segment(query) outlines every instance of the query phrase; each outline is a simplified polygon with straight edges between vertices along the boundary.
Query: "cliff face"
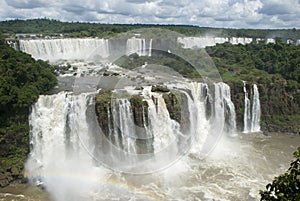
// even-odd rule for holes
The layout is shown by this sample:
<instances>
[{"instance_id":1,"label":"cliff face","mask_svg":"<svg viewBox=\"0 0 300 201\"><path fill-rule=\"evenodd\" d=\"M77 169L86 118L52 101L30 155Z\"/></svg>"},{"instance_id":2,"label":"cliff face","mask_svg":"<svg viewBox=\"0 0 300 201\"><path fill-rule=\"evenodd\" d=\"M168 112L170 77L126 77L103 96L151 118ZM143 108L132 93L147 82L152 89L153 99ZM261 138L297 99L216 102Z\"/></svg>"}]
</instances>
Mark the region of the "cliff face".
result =
<instances>
[{"instance_id":1,"label":"cliff face","mask_svg":"<svg viewBox=\"0 0 300 201\"><path fill-rule=\"evenodd\" d=\"M108 136L109 134L109 130L110 128L112 133L115 128L112 122L114 121L112 113L112 103L114 99L110 91L102 91L98 94L97 94L95 99L96 101L95 109L99 125L105 135ZM139 129L143 129L144 125L148 126L149 122L148 121L148 104L141 95L134 95L129 98L129 100L133 116L134 123ZM169 112L170 118L180 123L182 122L181 109L180 102L178 98L179 95L181 99L181 94L176 95L168 90L163 91L155 89L154 91L157 92L162 93L162 96L166 104L166 106ZM153 103L157 103L156 97L152 96Z\"/></svg>"},{"instance_id":2,"label":"cliff face","mask_svg":"<svg viewBox=\"0 0 300 201\"><path fill-rule=\"evenodd\" d=\"M273 83L271 84L259 84L258 87L260 99L261 111L261 120L260 125L262 131L271 132L279 132L298 133L300 118L299 109L300 109L297 97L293 94L287 92L286 87L283 83ZM172 119L180 123L183 130L188 126L188 111L183 108L187 108L187 101L186 97L183 93L176 91L171 92L165 88L155 87L153 91L161 93L164 100L171 119ZM100 92L96 97L96 109L99 125L107 136L109 132L109 128L113 128L112 121L113 123L113 117L107 113L112 111L111 102L111 92ZM230 86L231 94L231 98L235 106L237 130L243 132L244 124L245 96L242 80L241 82L226 82ZM142 96L138 95L134 95L129 98L134 119L134 124L141 129L146 125L148 125L148 105L146 101L144 101ZM250 92L253 85L254 84L249 82L245 86L247 91ZM157 101L152 96L153 102Z\"/></svg>"},{"instance_id":3,"label":"cliff face","mask_svg":"<svg viewBox=\"0 0 300 201\"><path fill-rule=\"evenodd\" d=\"M261 130L269 132L280 132L297 133L300 126L300 108L297 97L297 92L293 93L287 91L287 83L274 82L276 83L271 83L259 84L258 87L260 99L261 111ZM235 106L236 112L236 118L237 126L238 130L242 130L244 126L243 119L244 113L245 95L243 89L243 85L242 81L240 82L227 82L230 86L231 90L231 96ZM246 84L247 91L250 91L250 88L253 83L250 82Z\"/></svg>"},{"instance_id":4,"label":"cliff face","mask_svg":"<svg viewBox=\"0 0 300 201\"><path fill-rule=\"evenodd\" d=\"M288 93L283 83L274 83L272 84L260 85L260 89L262 116L261 125L263 130L267 131L276 132L288 132L297 133L300 126L300 107L298 101L296 97L296 93Z\"/></svg>"}]
</instances>

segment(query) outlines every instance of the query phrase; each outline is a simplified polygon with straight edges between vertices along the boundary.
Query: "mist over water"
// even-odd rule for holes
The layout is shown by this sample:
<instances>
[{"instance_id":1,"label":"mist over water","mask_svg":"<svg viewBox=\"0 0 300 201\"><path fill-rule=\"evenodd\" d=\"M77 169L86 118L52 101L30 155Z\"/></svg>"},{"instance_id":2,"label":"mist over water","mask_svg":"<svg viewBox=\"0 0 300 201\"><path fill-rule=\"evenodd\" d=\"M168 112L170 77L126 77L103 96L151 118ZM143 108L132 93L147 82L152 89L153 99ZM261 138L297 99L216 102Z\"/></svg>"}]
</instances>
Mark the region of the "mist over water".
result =
<instances>
[{"instance_id":1,"label":"mist over water","mask_svg":"<svg viewBox=\"0 0 300 201\"><path fill-rule=\"evenodd\" d=\"M61 194L57 192L57 196L71 194L68 200L128 200L132 199L141 200L229 200L259 200L258 189L264 189L266 184L279 174L285 172L292 158L292 154L299 144L300 137L293 135L272 134L265 136L259 133L253 133L245 135L241 134L237 137L225 137L220 140L218 145L209 157L203 160L199 159L193 154L188 155L173 165L161 172L151 174L139 175L122 174L103 168L93 168L99 170L92 173L90 168L87 172L83 168L81 174L75 175L71 174L78 163L69 167L68 171L50 175L59 178L57 181L66 180L65 183L57 183L57 191L61 188L70 192ZM33 200L40 200L44 201L55 200L59 200L51 191L47 190L50 194L50 198L37 188L30 186L14 185L0 190L0 200L8 201L13 199L18 201ZM72 184L86 189L80 189L73 187ZM63 185L71 185L67 187Z\"/></svg>"},{"instance_id":2,"label":"mist over water","mask_svg":"<svg viewBox=\"0 0 300 201\"><path fill-rule=\"evenodd\" d=\"M37 103L33 105L29 119L31 131L30 136L31 151L26 166L26 174L33 184L41 184L49 195L50 200L62 201L101 200L259 200L258 190L263 188L276 175L285 170L299 141L299 136L263 135L259 132L260 114L259 91L256 85L251 86L251 91L245 88L245 107L244 124L247 135L237 132L235 107L231 99L230 87L219 80L207 83L192 81L171 73L165 69L160 71L145 64L140 69L124 70L111 65L91 66L95 75L99 69L104 68L109 72L119 74L122 79L117 79L118 84L113 85L114 77L87 77L77 76L73 84L64 84L73 87L73 92L60 92L55 94L40 96ZM110 41L102 39L59 39L44 41L34 40L24 41L20 44L23 51L30 53L36 58L47 59L51 61L81 59L83 69L88 61L95 58L105 60L112 56L115 48ZM110 101L111 109L107 111L109 122L108 136L104 135L97 121L95 111L95 99L96 89L103 90L103 86L130 95L139 95L148 103L147 113L149 121L138 127L134 123L132 108L128 97L115 95ZM181 124L171 118L161 93L151 91L151 86L159 83L179 93L175 97L181 100ZM150 38L133 38L126 39L120 50L125 55L136 53L141 56L151 56L153 46L157 47ZM12 189L12 195L0 193L0 200L10 200L16 192ZM29 198L39 200L33 196L39 191L17 197L21 200ZM169 53L176 51L168 47L158 48ZM141 89L135 89L137 85L133 80L145 84ZM284 158L279 163L277 158ZM147 114L143 113L144 120Z\"/></svg>"},{"instance_id":3,"label":"mist over water","mask_svg":"<svg viewBox=\"0 0 300 201\"><path fill-rule=\"evenodd\" d=\"M119 127L122 138L117 143L106 147L103 143L103 139L99 138L100 129L95 121L94 98L93 93L85 93L77 95L67 92L62 92L57 94L41 96L38 101L32 108L30 118L32 151L26 165L26 172L33 183L42 183L52 199L57 200L108 200L115 199L128 200L132 197L139 200L164 200L173 199L192 200L198 198L207 199L240 198L246 195L257 197L257 189L252 187L258 181L263 184L267 181L262 178L257 179L255 174L261 171L248 166L250 158L254 148L250 145L241 145L238 137L230 137L235 132L235 118L234 107L230 99L229 86L223 83L215 84L211 91L206 84L196 83L185 85L193 92L189 96L188 107L190 116L188 133L192 140L190 151L187 155L180 156L178 141L178 136L184 135L180 129L180 125L170 118L163 99L159 93L151 92L151 87L144 89L145 98L149 105L149 117L148 135L153 136L153 154L148 156L146 160L137 153L138 145L132 136L136 137L131 106L126 98L117 99L113 104L116 109L110 114L118 117L115 121ZM207 117L207 99L212 101L212 114ZM153 102L152 96L156 97L157 105ZM112 152L113 147L121 152ZM109 159L108 163L104 160L105 156ZM259 135L262 140L267 137ZM147 174L135 174L143 172ZM179 159L172 162L175 158Z\"/></svg>"}]
</instances>

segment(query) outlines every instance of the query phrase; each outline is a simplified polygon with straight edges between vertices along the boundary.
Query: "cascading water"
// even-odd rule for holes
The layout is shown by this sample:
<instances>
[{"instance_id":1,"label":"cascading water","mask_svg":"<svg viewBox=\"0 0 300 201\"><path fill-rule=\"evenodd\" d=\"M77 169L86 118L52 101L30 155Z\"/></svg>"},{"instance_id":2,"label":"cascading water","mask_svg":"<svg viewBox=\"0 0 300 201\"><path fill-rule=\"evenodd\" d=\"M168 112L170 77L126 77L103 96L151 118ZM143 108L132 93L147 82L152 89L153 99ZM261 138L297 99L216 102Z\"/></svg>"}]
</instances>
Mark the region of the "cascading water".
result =
<instances>
[{"instance_id":1,"label":"cascading water","mask_svg":"<svg viewBox=\"0 0 300 201\"><path fill-rule=\"evenodd\" d=\"M243 81L244 85L244 91L245 95L244 102L244 127L243 131L244 133L255 132L259 132L260 130L260 117L261 113L260 108L260 104L258 88L256 84L254 84L252 89L250 91L250 100L249 98L249 94L246 87L246 81Z\"/></svg>"},{"instance_id":2,"label":"cascading water","mask_svg":"<svg viewBox=\"0 0 300 201\"><path fill-rule=\"evenodd\" d=\"M166 148L168 145L173 144L173 142L177 140L176 136L181 135L179 123L171 119L164 100L162 94L151 92L151 87L146 87L143 91L144 97L148 104L148 111L149 127L146 129L150 131L150 136L153 136L154 140L153 144L154 152L155 154ZM177 153L176 149L173 152L173 153ZM177 147L173 147L174 150Z\"/></svg>"},{"instance_id":3,"label":"cascading water","mask_svg":"<svg viewBox=\"0 0 300 201\"><path fill-rule=\"evenodd\" d=\"M214 46L217 44L221 44L227 42L231 43L232 44L241 44L243 45L251 43L254 40L251 38L237 37L225 38L219 37L205 36L203 37L180 37L176 40L180 43L184 45L182 46L185 48L204 48L210 46Z\"/></svg>"},{"instance_id":4,"label":"cascading water","mask_svg":"<svg viewBox=\"0 0 300 201\"><path fill-rule=\"evenodd\" d=\"M109 48L107 39L85 38L80 39L76 38L77 39L50 39L52 40L42 39L20 40L20 50L27 53L32 55L36 59L49 60L50 62L54 62L61 59L64 60L81 60L94 59L92 54L96 49L98 54L103 58L109 57Z\"/></svg>"},{"instance_id":5,"label":"cascading water","mask_svg":"<svg viewBox=\"0 0 300 201\"><path fill-rule=\"evenodd\" d=\"M220 120L216 122L221 123L224 125L224 132L230 134L235 134L236 132L236 119L235 108L233 102L231 101L230 88L227 84L223 83L215 83L215 102L214 100L215 106L215 112L214 114L216 119L220 119Z\"/></svg>"},{"instance_id":6,"label":"cascading water","mask_svg":"<svg viewBox=\"0 0 300 201\"><path fill-rule=\"evenodd\" d=\"M119 145L121 149L128 153L132 153L136 154L136 142L135 140L137 139L135 127L132 110L131 108L130 101L127 99L117 99L113 101L112 107L113 113L113 117L114 135L116 136L120 136L120 139L115 139L122 142L122 146ZM112 132L111 130L108 132Z\"/></svg>"},{"instance_id":7,"label":"cascading water","mask_svg":"<svg viewBox=\"0 0 300 201\"><path fill-rule=\"evenodd\" d=\"M127 41L126 50L126 54L129 55L135 53L136 53L140 56L151 56L152 43L152 39L151 38L149 42L148 49L146 43L146 39L141 38L137 38L133 37L135 38L129 38Z\"/></svg>"},{"instance_id":8,"label":"cascading water","mask_svg":"<svg viewBox=\"0 0 300 201\"><path fill-rule=\"evenodd\" d=\"M95 105L93 94L82 93L77 95L65 92L53 95L41 96L36 104L32 106L30 118L31 140L31 152L26 165L26 175L34 181L42 182L52 199L61 201L86 200L259 200L258 190L264 188L266 183L273 179L274 175L283 171L284 163L278 164L278 156L266 155L261 148L274 150L273 138L256 135L254 140L251 135L241 135L237 138L231 136L236 133L235 109L230 96L230 87L224 83L207 84L187 81L182 84L177 79L173 82L163 82L169 89L177 91L176 97L184 102L181 106L182 111L181 122L172 119L167 106L171 103L164 98L167 93L153 92L149 86L134 90L148 105L143 105L142 116L143 121L140 126L135 125L135 119L133 113L133 108L128 97L129 91L119 98L111 98L111 107L106 109L108 124L108 132L106 137L99 139L101 131L95 115ZM257 86L253 84L253 89L249 92L245 85L245 97L247 108L246 117L250 116L251 121L246 120L247 128L254 130L259 130L260 109L259 104L259 95ZM148 39L137 43L131 51L146 56L151 56L152 39L149 44L149 53L147 49ZM181 148L180 141L185 139L190 148L185 156L179 157ZM214 43L228 42L230 38L214 38ZM126 41L122 41L122 53L126 54ZM269 159L273 157L275 161L270 168ZM45 55L45 60L51 60L52 55ZM124 73L130 79L137 76ZM177 163L172 162L175 157L179 158ZM106 81L116 77L108 76ZM60 54L55 59L63 59ZM287 161L289 157L281 157ZM293 137L292 142L297 145ZM284 146L285 149L293 146ZM208 39L207 43L213 42ZM90 90L95 91L96 87ZM281 145L281 141L276 144Z\"/></svg>"},{"instance_id":9,"label":"cascading water","mask_svg":"<svg viewBox=\"0 0 300 201\"><path fill-rule=\"evenodd\" d=\"M70 93L63 92L58 94L52 95L40 96L37 103L33 105L29 121L31 129L30 133L31 137L30 144L32 148L26 166L27 176L37 182L43 182L43 184L55 199L60 201L67 200L79 200L77 196L82 194L87 194L93 183L79 181L82 176L92 175L96 168L93 164L92 152L96 144L93 138L92 130L90 122L92 117L88 114L92 101L93 97L88 94L73 95ZM73 192L78 192L77 194Z\"/></svg>"},{"instance_id":10,"label":"cascading water","mask_svg":"<svg viewBox=\"0 0 300 201\"><path fill-rule=\"evenodd\" d=\"M102 167L101 157L107 157L114 161L114 167L124 166L125 170L131 170L126 165L138 165L144 155L139 155L142 143L137 140L139 134L134 121L132 105L129 98L112 98L111 103L111 108L107 109L108 125L109 130L108 135L109 140L104 142L97 137L100 132L98 126L93 125L95 121L94 100L92 94L81 94L75 95L71 93L63 92L54 95L40 96L38 101L32 108L30 119L32 149L26 167L27 175L34 180L40 180L55 200L71 200L112 199L115 188L99 185L99 181L107 181L113 173ZM153 153L147 160L140 164L136 170L148 169L160 167L156 163L170 163L169 158L175 157L180 150L179 141L186 138L190 138L192 142L189 153L195 158L201 158L212 150L212 146L220 139L222 131L233 135L235 131L235 113L233 104L230 97L230 87L224 83L216 83L209 85L204 83L190 82L182 85L172 84L169 87L180 92L187 101L188 127L187 131L182 130L182 124L171 118L165 101L161 92L152 92L150 87L145 86L139 94L147 104L147 112L142 114L144 119L148 119L148 123L144 122L142 126L146 133L143 137L150 140L146 141L146 147L150 148L146 153ZM253 99L258 99L258 91L254 86ZM177 165L182 165L193 159L188 157ZM180 167L181 171L196 171ZM110 141L114 141L111 148L106 144ZM171 171L178 171L176 163ZM108 192L105 197L101 198L102 192ZM115 196L125 195L117 191ZM113 152L112 147L117 150L122 152ZM169 151L167 155L163 153L166 149ZM141 189L148 188L147 183ZM99 156L98 151L104 152ZM160 176L154 180L161 180ZM122 179L122 175L116 177ZM193 173L193 177L197 175Z\"/></svg>"},{"instance_id":11,"label":"cascading water","mask_svg":"<svg viewBox=\"0 0 300 201\"><path fill-rule=\"evenodd\" d=\"M251 127L253 132L257 132L260 131L260 117L261 113L260 108L260 102L258 88L256 84L253 85L253 90L252 107L252 116Z\"/></svg>"},{"instance_id":12,"label":"cascading water","mask_svg":"<svg viewBox=\"0 0 300 201\"><path fill-rule=\"evenodd\" d=\"M99 58L93 58L100 56L104 59L110 56L109 39L87 38L67 38L65 39L41 39L19 40L19 49L22 51L32 55L33 58L38 59L47 60L51 62L55 62L59 60L66 60L70 61L73 60L99 60ZM140 56L151 56L152 50L152 39L148 40L140 38L129 38L127 41L125 49L126 49L126 54L136 53ZM122 43L118 44L122 46Z\"/></svg>"}]
</instances>

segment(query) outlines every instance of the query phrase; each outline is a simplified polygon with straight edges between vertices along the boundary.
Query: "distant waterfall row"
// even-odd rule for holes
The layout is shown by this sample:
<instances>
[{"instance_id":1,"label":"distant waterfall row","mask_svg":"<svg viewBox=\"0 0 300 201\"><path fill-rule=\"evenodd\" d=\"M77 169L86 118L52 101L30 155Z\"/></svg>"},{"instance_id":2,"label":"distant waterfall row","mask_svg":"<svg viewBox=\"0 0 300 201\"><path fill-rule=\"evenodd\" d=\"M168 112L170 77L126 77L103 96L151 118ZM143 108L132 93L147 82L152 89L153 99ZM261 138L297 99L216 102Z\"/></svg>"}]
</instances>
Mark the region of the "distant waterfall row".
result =
<instances>
[{"instance_id":1,"label":"distant waterfall row","mask_svg":"<svg viewBox=\"0 0 300 201\"><path fill-rule=\"evenodd\" d=\"M109 57L112 50L110 46L110 39L86 38L68 38L66 39L42 39L20 40L19 43L19 49L22 51L32 55L36 59L49 60L50 62L54 62L58 60L92 60L95 55L99 55L103 59ZM124 54L131 54L136 53L140 56L151 56L152 40L148 40L139 38L128 38L126 44L120 42L116 45L115 43L114 48L121 49L125 49Z\"/></svg>"},{"instance_id":2,"label":"distant waterfall row","mask_svg":"<svg viewBox=\"0 0 300 201\"><path fill-rule=\"evenodd\" d=\"M12 41L6 41L10 46L32 55L36 59L48 60L52 62L62 59L63 60L86 60L93 59L93 56L98 55L103 59L107 58L110 54L114 53L115 48L123 53L122 55L128 55L136 53L140 56L151 56L152 52L152 39L132 37L133 38L117 40L118 42L116 46L114 39L84 38L47 39L33 39L19 40L19 43ZM176 42L182 44L183 48L204 48L209 46L213 46L227 42L235 45L240 44L245 45L253 42L257 43L261 42L270 43L275 43L275 39L271 38L264 39L260 38L234 37L221 37L203 36L201 37L178 37ZM300 39L294 41L290 39L285 42L291 44L300 45Z\"/></svg>"},{"instance_id":3,"label":"distant waterfall row","mask_svg":"<svg viewBox=\"0 0 300 201\"><path fill-rule=\"evenodd\" d=\"M196 48L204 48L209 46L213 46L227 42L232 44L235 45L239 44L244 45L254 42L256 43L265 42L266 44L270 43L274 43L276 42L274 38L267 38L265 39L261 38L257 38L237 37L221 37L206 36L202 37L180 37L176 40L183 45L183 48L187 48L191 49ZM287 44L291 44L300 45L300 40L298 40L294 41L290 39L286 41Z\"/></svg>"}]
</instances>

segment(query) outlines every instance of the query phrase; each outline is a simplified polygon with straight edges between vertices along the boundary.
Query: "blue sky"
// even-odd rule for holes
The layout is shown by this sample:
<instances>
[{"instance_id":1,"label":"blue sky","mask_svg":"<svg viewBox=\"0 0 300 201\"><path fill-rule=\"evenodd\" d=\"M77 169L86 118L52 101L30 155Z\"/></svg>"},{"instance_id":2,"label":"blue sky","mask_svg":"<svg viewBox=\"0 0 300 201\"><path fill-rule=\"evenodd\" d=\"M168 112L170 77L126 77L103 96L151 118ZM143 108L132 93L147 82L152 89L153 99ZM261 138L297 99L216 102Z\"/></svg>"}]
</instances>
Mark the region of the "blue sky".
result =
<instances>
[{"instance_id":1,"label":"blue sky","mask_svg":"<svg viewBox=\"0 0 300 201\"><path fill-rule=\"evenodd\" d=\"M65 21L82 21L108 23L144 23L167 24L185 24L214 27L251 28L300 28L300 0L205 0L137 0L0 0L0 20L16 19L41 18L45 17Z\"/></svg>"}]
</instances>

